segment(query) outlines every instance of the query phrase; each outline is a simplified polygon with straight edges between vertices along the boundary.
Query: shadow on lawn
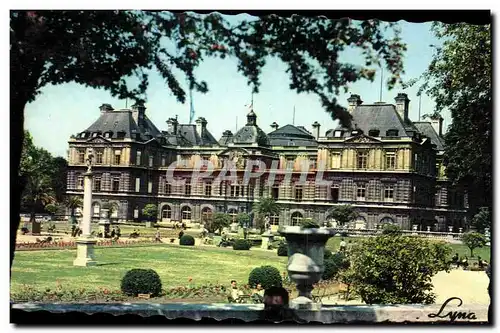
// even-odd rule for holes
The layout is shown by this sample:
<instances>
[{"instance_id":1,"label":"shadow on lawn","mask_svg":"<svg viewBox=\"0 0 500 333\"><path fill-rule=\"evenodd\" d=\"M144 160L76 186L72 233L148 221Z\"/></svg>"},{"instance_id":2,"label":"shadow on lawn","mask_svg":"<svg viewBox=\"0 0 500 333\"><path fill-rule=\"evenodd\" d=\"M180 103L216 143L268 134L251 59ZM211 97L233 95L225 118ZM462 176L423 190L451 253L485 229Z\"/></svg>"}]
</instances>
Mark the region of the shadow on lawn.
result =
<instances>
[{"instance_id":1,"label":"shadow on lawn","mask_svg":"<svg viewBox=\"0 0 500 333\"><path fill-rule=\"evenodd\" d=\"M117 262L113 262L109 263L97 263L96 266L105 266L114 265L118 265L121 263Z\"/></svg>"}]
</instances>

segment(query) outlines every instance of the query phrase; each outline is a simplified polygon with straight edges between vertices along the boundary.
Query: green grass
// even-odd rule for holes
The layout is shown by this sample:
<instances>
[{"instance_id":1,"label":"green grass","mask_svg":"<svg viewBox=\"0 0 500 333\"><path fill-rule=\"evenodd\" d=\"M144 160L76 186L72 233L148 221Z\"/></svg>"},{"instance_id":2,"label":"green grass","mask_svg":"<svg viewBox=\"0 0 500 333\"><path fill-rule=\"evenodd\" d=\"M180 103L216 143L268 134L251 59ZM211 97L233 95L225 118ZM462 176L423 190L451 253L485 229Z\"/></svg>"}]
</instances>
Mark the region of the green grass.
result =
<instances>
[{"instance_id":1,"label":"green grass","mask_svg":"<svg viewBox=\"0 0 500 333\"><path fill-rule=\"evenodd\" d=\"M36 251L16 252L12 269L11 290L15 291L24 284L30 285L38 288L54 288L57 282L72 289L83 288L94 289L101 287L112 289L119 289L121 279L127 271L133 268L152 268L160 275L164 288L180 286L197 285L212 283L229 284L233 278L241 284L246 284L248 280L248 275L253 268L264 265L273 265L282 272L286 270L287 257L277 257L275 251L268 252L255 249L248 251L237 251L212 247L185 247L169 245L158 245L153 247L127 248L95 248L95 255L99 265L95 267L73 267L73 261L76 256L76 250ZM192 282L188 282L189 277L193 278Z\"/></svg>"}]
</instances>

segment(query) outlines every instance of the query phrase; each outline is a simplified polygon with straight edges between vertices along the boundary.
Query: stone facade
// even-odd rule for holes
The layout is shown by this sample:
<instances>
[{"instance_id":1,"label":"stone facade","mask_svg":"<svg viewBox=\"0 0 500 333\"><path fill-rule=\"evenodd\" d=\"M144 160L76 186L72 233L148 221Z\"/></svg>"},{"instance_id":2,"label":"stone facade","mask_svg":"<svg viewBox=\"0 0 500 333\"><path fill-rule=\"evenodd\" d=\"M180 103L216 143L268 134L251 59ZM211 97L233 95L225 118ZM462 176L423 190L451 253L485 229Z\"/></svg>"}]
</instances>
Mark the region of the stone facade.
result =
<instances>
[{"instance_id":1,"label":"stone facade","mask_svg":"<svg viewBox=\"0 0 500 333\"><path fill-rule=\"evenodd\" d=\"M247 115L247 124L234 134L226 130L218 142L209 132L205 118L199 118L195 125L179 124L176 119L169 118L167 131L159 131L146 116L144 106L136 105L129 110L113 110L111 106L104 104L99 119L87 129L69 140L68 194L82 195L86 148L91 147L95 156L94 175L93 211L96 218L103 203L110 202L117 208L112 217L122 221L143 220L141 210L147 204L156 204L159 208L158 220L166 222L181 221L189 223L202 221L204 215L216 212L226 212L235 216L240 212L250 212L253 204L262 197L274 197L282 207L280 215L270 217L275 229L279 225L294 225L304 218L312 217L320 221L329 220L327 211L338 204L353 204L360 216L351 226L357 228L376 228L385 223L395 223L408 230L415 224L422 231L428 226L437 231L447 231L449 226L453 226L455 231L460 227L466 228L466 199L463 189L452 189L444 175L442 139L430 122L411 122L407 117L408 100L405 94L398 94L396 105L381 103L363 105L358 95L353 95L348 101L352 119L352 127L328 129L322 137L319 123L313 123L311 132L300 126L271 124L272 131L266 134L257 124L257 116L253 110ZM253 161L265 162L266 169L260 177L254 178L247 184L242 182L246 166ZM214 171L192 182L193 170L204 161L211 161ZM237 182L218 179L228 165L236 166ZM173 162L177 163L173 183L167 182L167 168ZM330 183L327 185L319 183L319 179Z\"/></svg>"}]
</instances>

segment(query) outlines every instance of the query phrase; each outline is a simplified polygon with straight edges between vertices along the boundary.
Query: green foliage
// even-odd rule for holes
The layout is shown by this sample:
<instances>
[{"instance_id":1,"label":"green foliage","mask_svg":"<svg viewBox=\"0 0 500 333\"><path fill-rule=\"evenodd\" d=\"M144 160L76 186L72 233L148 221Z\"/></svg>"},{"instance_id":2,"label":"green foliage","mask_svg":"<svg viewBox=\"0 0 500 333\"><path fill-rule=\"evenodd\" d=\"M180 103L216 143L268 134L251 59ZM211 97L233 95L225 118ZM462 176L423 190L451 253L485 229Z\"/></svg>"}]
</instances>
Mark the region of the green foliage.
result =
<instances>
[{"instance_id":1,"label":"green foliage","mask_svg":"<svg viewBox=\"0 0 500 333\"><path fill-rule=\"evenodd\" d=\"M460 23L451 24L436 22L432 28L435 36L443 42L442 46L436 48L433 58L428 68L422 77L424 82L420 90L433 98L436 104L436 115L444 110L450 112L452 120L445 137L445 149L446 175L453 183L467 188L470 208L473 213L481 206L492 207L492 151L492 137L493 133L492 122L492 50L491 25L475 25Z\"/></svg>"},{"instance_id":2,"label":"green foliage","mask_svg":"<svg viewBox=\"0 0 500 333\"><path fill-rule=\"evenodd\" d=\"M280 213L281 209L280 205L272 198L270 197L265 197L260 199L257 203L255 203L253 207L253 211L257 214L264 216L278 215Z\"/></svg>"},{"instance_id":3,"label":"green foliage","mask_svg":"<svg viewBox=\"0 0 500 333\"><path fill-rule=\"evenodd\" d=\"M465 245L470 249L471 253L471 258L473 255L473 250L477 248L480 248L486 245L486 239L484 235L480 233L474 232L469 232L462 235L462 240Z\"/></svg>"},{"instance_id":4,"label":"green foliage","mask_svg":"<svg viewBox=\"0 0 500 333\"><path fill-rule=\"evenodd\" d=\"M184 235L180 238L179 243L180 245L189 246L194 246L195 244L195 240L193 236L189 235Z\"/></svg>"},{"instance_id":5,"label":"green foliage","mask_svg":"<svg viewBox=\"0 0 500 333\"><path fill-rule=\"evenodd\" d=\"M158 213L158 209L157 205L153 204L146 204L142 210L142 214L148 218L148 221L156 222Z\"/></svg>"},{"instance_id":6,"label":"green foliage","mask_svg":"<svg viewBox=\"0 0 500 333\"><path fill-rule=\"evenodd\" d=\"M401 229L399 226L392 224L385 224L383 227L382 233L386 235L401 235L402 233Z\"/></svg>"},{"instance_id":7,"label":"green foliage","mask_svg":"<svg viewBox=\"0 0 500 333\"><path fill-rule=\"evenodd\" d=\"M354 221L357 217L358 215L355 210L353 206L349 205L339 205L341 206L336 206L332 209L331 209L327 212L327 216L332 218L336 220L339 226L343 226L350 222Z\"/></svg>"},{"instance_id":8,"label":"green foliage","mask_svg":"<svg viewBox=\"0 0 500 333\"><path fill-rule=\"evenodd\" d=\"M278 269L272 266L265 265L267 266L263 266L255 268L250 272L248 280L248 284L254 288L259 282L265 290L271 287L282 287L282 278L280 273Z\"/></svg>"},{"instance_id":9,"label":"green foliage","mask_svg":"<svg viewBox=\"0 0 500 333\"><path fill-rule=\"evenodd\" d=\"M329 249L324 249L324 260L331 258L333 255L332 251L328 250Z\"/></svg>"},{"instance_id":10,"label":"green foliage","mask_svg":"<svg viewBox=\"0 0 500 333\"><path fill-rule=\"evenodd\" d=\"M250 218L249 214L245 213L240 213L236 216L236 220L239 225L240 226L242 227L246 225L249 226L250 224Z\"/></svg>"},{"instance_id":11,"label":"green foliage","mask_svg":"<svg viewBox=\"0 0 500 333\"><path fill-rule=\"evenodd\" d=\"M484 233L485 229L487 229L487 228L491 230L491 226L492 218L490 210L488 207L481 207L478 213L473 217L472 221L472 225L474 225L479 232Z\"/></svg>"},{"instance_id":12,"label":"green foliage","mask_svg":"<svg viewBox=\"0 0 500 333\"><path fill-rule=\"evenodd\" d=\"M349 281L365 303L370 304L404 304L419 303L428 304L434 302L435 296L431 291L433 287L431 277L440 271L449 269L449 256L451 252L451 248L445 244L428 241L424 239L397 235L383 235L376 237L368 238L360 242L352 248L350 256L350 266L349 271L344 278Z\"/></svg>"},{"instance_id":13,"label":"green foliage","mask_svg":"<svg viewBox=\"0 0 500 333\"><path fill-rule=\"evenodd\" d=\"M136 296L139 294L150 294L154 297L160 295L162 286L161 280L158 274L154 270L150 269L132 269L126 273L121 282L121 291L125 294L131 296Z\"/></svg>"},{"instance_id":14,"label":"green foliage","mask_svg":"<svg viewBox=\"0 0 500 333\"><path fill-rule=\"evenodd\" d=\"M236 250L248 250L251 248L252 244L249 240L243 239L236 239L233 244L233 249Z\"/></svg>"},{"instance_id":15,"label":"green foliage","mask_svg":"<svg viewBox=\"0 0 500 333\"><path fill-rule=\"evenodd\" d=\"M300 226L302 229L319 228L320 228L320 224L316 221L310 218L305 218L300 221Z\"/></svg>"},{"instance_id":16,"label":"green foliage","mask_svg":"<svg viewBox=\"0 0 500 333\"><path fill-rule=\"evenodd\" d=\"M46 211L50 213L49 214L53 215L54 214L58 211L58 209L57 205L53 203L50 203L46 205L45 208Z\"/></svg>"},{"instance_id":17,"label":"green foliage","mask_svg":"<svg viewBox=\"0 0 500 333\"><path fill-rule=\"evenodd\" d=\"M286 242L281 242L277 250L277 255L280 256L288 256L288 246Z\"/></svg>"},{"instance_id":18,"label":"green foliage","mask_svg":"<svg viewBox=\"0 0 500 333\"><path fill-rule=\"evenodd\" d=\"M343 254L339 253L331 254L330 251L330 255L327 259L325 254L324 267L324 271L322 275L322 280L330 280L335 279L340 271L349 267L349 262Z\"/></svg>"},{"instance_id":19,"label":"green foliage","mask_svg":"<svg viewBox=\"0 0 500 333\"><path fill-rule=\"evenodd\" d=\"M227 214L219 212L215 212L217 213L212 214L211 218L204 222L206 226L207 230L211 233L215 233L217 230L221 231L225 227L229 227L231 223L231 216Z\"/></svg>"}]
</instances>

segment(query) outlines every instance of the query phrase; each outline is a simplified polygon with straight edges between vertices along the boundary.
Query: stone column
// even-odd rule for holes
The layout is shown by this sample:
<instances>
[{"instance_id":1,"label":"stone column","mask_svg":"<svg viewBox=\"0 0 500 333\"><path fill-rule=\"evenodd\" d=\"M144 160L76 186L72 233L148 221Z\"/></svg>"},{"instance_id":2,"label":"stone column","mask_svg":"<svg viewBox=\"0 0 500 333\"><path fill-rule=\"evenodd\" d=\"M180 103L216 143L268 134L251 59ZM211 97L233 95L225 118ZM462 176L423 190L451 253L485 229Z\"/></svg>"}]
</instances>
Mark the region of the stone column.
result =
<instances>
[{"instance_id":1,"label":"stone column","mask_svg":"<svg viewBox=\"0 0 500 333\"><path fill-rule=\"evenodd\" d=\"M96 240L91 236L91 232L92 190L92 181L93 175L91 169L92 157L92 153L88 152L88 169L84 176L84 186L83 209L83 216L81 225L82 235L77 241L77 257L72 264L75 266L93 266L97 264L94 258L94 245L96 244Z\"/></svg>"}]
</instances>

